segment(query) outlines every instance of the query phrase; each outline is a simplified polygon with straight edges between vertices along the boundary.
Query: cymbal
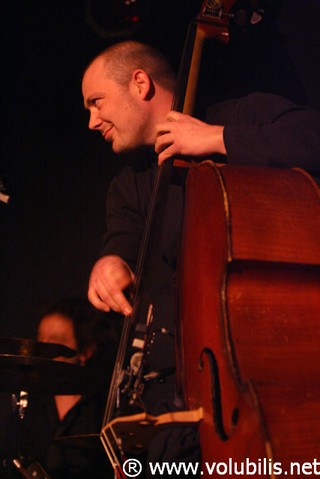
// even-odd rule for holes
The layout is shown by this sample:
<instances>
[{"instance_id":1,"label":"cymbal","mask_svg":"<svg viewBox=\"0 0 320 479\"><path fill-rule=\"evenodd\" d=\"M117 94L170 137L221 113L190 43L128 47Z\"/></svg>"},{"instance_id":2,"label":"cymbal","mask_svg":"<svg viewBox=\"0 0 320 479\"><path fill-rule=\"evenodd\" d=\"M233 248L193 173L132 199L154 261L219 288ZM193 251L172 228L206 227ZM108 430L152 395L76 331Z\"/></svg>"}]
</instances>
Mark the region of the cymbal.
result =
<instances>
[{"instance_id":1,"label":"cymbal","mask_svg":"<svg viewBox=\"0 0 320 479\"><path fill-rule=\"evenodd\" d=\"M49 358L53 358L61 356L69 358L74 356L78 353L76 351L66 346L59 344L42 342L29 339L0 337L0 354L7 354L28 356Z\"/></svg>"},{"instance_id":2,"label":"cymbal","mask_svg":"<svg viewBox=\"0 0 320 479\"><path fill-rule=\"evenodd\" d=\"M104 383L100 375L92 369L84 366L79 366L61 361L29 356L10 355L0 354L0 391L11 393L22 390L29 393L61 395L78 394L83 394L98 391Z\"/></svg>"}]
</instances>

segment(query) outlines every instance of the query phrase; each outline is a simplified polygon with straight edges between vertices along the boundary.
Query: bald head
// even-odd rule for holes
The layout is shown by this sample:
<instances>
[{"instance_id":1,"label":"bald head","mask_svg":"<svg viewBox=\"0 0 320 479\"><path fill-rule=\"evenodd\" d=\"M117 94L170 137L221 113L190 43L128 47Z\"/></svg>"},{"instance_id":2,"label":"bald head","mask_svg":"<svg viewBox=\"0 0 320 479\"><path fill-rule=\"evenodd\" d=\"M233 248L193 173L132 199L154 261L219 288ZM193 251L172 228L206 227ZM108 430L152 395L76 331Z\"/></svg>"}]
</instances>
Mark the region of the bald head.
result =
<instances>
[{"instance_id":1,"label":"bald head","mask_svg":"<svg viewBox=\"0 0 320 479\"><path fill-rule=\"evenodd\" d=\"M102 59L105 66L106 76L123 86L127 86L131 78L132 72L138 69L142 69L149 75L151 79L163 88L173 93L175 89L176 81L176 76L170 64L161 52L150 46L140 42L134 41L125 41L111 46L100 53L88 66L86 70L98 59Z\"/></svg>"}]
</instances>

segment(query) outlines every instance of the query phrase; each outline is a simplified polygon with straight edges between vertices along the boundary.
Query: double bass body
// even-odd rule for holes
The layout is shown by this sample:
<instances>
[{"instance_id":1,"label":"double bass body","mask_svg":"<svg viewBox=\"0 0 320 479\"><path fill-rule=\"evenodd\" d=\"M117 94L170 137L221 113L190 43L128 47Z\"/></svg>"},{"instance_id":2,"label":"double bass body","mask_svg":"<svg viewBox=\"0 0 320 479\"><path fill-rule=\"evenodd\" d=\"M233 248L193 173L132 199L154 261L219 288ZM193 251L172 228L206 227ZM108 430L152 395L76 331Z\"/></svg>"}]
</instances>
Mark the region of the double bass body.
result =
<instances>
[{"instance_id":1,"label":"double bass body","mask_svg":"<svg viewBox=\"0 0 320 479\"><path fill-rule=\"evenodd\" d=\"M208 161L191 167L187 180L179 288L179 347L181 368L180 385L188 409L203 408L204 416L200 426L203 477L209 477L210 466L213 462L228 465L229 477L236 474L229 468L236 467L244 476L249 463L248 477L276 477L294 476L304 464L316 467L314 462L319 455L320 433L320 360L319 355L320 333L319 323L320 303L320 206L319 189L304 171L237 166L218 166ZM296 467L291 475L291 467Z\"/></svg>"}]
</instances>

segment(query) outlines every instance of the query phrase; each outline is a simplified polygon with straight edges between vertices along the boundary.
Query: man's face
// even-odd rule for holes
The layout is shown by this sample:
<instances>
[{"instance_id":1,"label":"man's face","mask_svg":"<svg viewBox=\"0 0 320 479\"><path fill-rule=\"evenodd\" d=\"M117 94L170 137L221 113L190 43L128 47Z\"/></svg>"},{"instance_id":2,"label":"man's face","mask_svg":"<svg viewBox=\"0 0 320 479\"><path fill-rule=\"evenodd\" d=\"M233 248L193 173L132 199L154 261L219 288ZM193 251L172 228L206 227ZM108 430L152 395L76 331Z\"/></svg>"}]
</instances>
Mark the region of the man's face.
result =
<instances>
[{"instance_id":1,"label":"man's face","mask_svg":"<svg viewBox=\"0 0 320 479\"><path fill-rule=\"evenodd\" d=\"M127 89L120 85L114 80L107 77L105 66L102 59L98 58L90 65L83 78L82 89L85 107L90 111L89 128L100 132L106 141L111 142L114 153L123 153L131 151L147 144L149 140L148 133L148 121L147 112L143 104L139 99L133 86L129 84Z\"/></svg>"},{"instance_id":2,"label":"man's face","mask_svg":"<svg viewBox=\"0 0 320 479\"><path fill-rule=\"evenodd\" d=\"M74 350L78 350L77 342L75 337L73 325L72 321L68 318L58 313L53 313L43 317L39 324L38 331L38 340L43 342L60 344L68 347ZM77 355L69 359L61 357L55 359L77 364L79 361L79 356Z\"/></svg>"}]
</instances>

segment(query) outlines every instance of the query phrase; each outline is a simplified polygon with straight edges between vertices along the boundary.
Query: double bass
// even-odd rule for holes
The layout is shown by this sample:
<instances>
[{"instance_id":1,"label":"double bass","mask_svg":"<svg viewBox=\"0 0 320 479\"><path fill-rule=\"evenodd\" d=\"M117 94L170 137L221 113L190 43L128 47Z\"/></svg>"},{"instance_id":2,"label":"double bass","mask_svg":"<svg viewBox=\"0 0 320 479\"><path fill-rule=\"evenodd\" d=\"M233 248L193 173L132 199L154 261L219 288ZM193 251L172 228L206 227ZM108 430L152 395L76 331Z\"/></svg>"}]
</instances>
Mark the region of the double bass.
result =
<instances>
[{"instance_id":1,"label":"double bass","mask_svg":"<svg viewBox=\"0 0 320 479\"><path fill-rule=\"evenodd\" d=\"M220 166L208 161L190 168L186 189L186 203L183 228L179 297L181 386L189 409L197 408L200 403L205 413L199 427L202 452L204 477L209 477L213 462L232 477L237 474L253 477L275 477L298 476L304 471L319 472L320 416L320 361L318 347L320 338L319 323L320 301L320 195L318 187L311 177L302 170L236 166Z\"/></svg>"},{"instance_id":2,"label":"double bass","mask_svg":"<svg viewBox=\"0 0 320 479\"><path fill-rule=\"evenodd\" d=\"M309 176L302 171L265 169L250 167L219 166L209 161L192 165L188 173L179 276L177 347L179 370L178 389L184 401L183 410L154 417L145 412L118 417L114 415L115 405L119 399L119 384L126 360L126 349L137 309L145 309L145 328L142 335L142 348L137 367L130 370L129 399L133 404L139 395L144 348L148 338L148 327L153 319L153 299L138 296L132 319L125 318L101 439L118 477L124 477L122 465L127 455L145 449L156 431L173 423L198 424L201 444L203 478L212 476L214 464L254 468L246 473L252 477L287 475L292 462L311 463L317 456L316 446L320 443L318 421L314 419L319 403L319 362L316 356L318 338L315 319L319 316L319 253L315 253L320 236L319 218L319 191ZM227 26L232 14L228 2L205 1L198 22L185 103L182 111L190 113L193 107L193 95L197 82L197 63L201 54L202 43L209 30L219 28L222 41L228 40ZM146 233L144 241L149 245L154 234L153 225L159 225L157 195L163 191L170 175L170 162L161 167L156 183L155 203L151 205L151 230ZM142 263L142 284L146 266ZM306 375L305 357L310 364ZM220 469L231 476L237 473Z\"/></svg>"}]
</instances>

